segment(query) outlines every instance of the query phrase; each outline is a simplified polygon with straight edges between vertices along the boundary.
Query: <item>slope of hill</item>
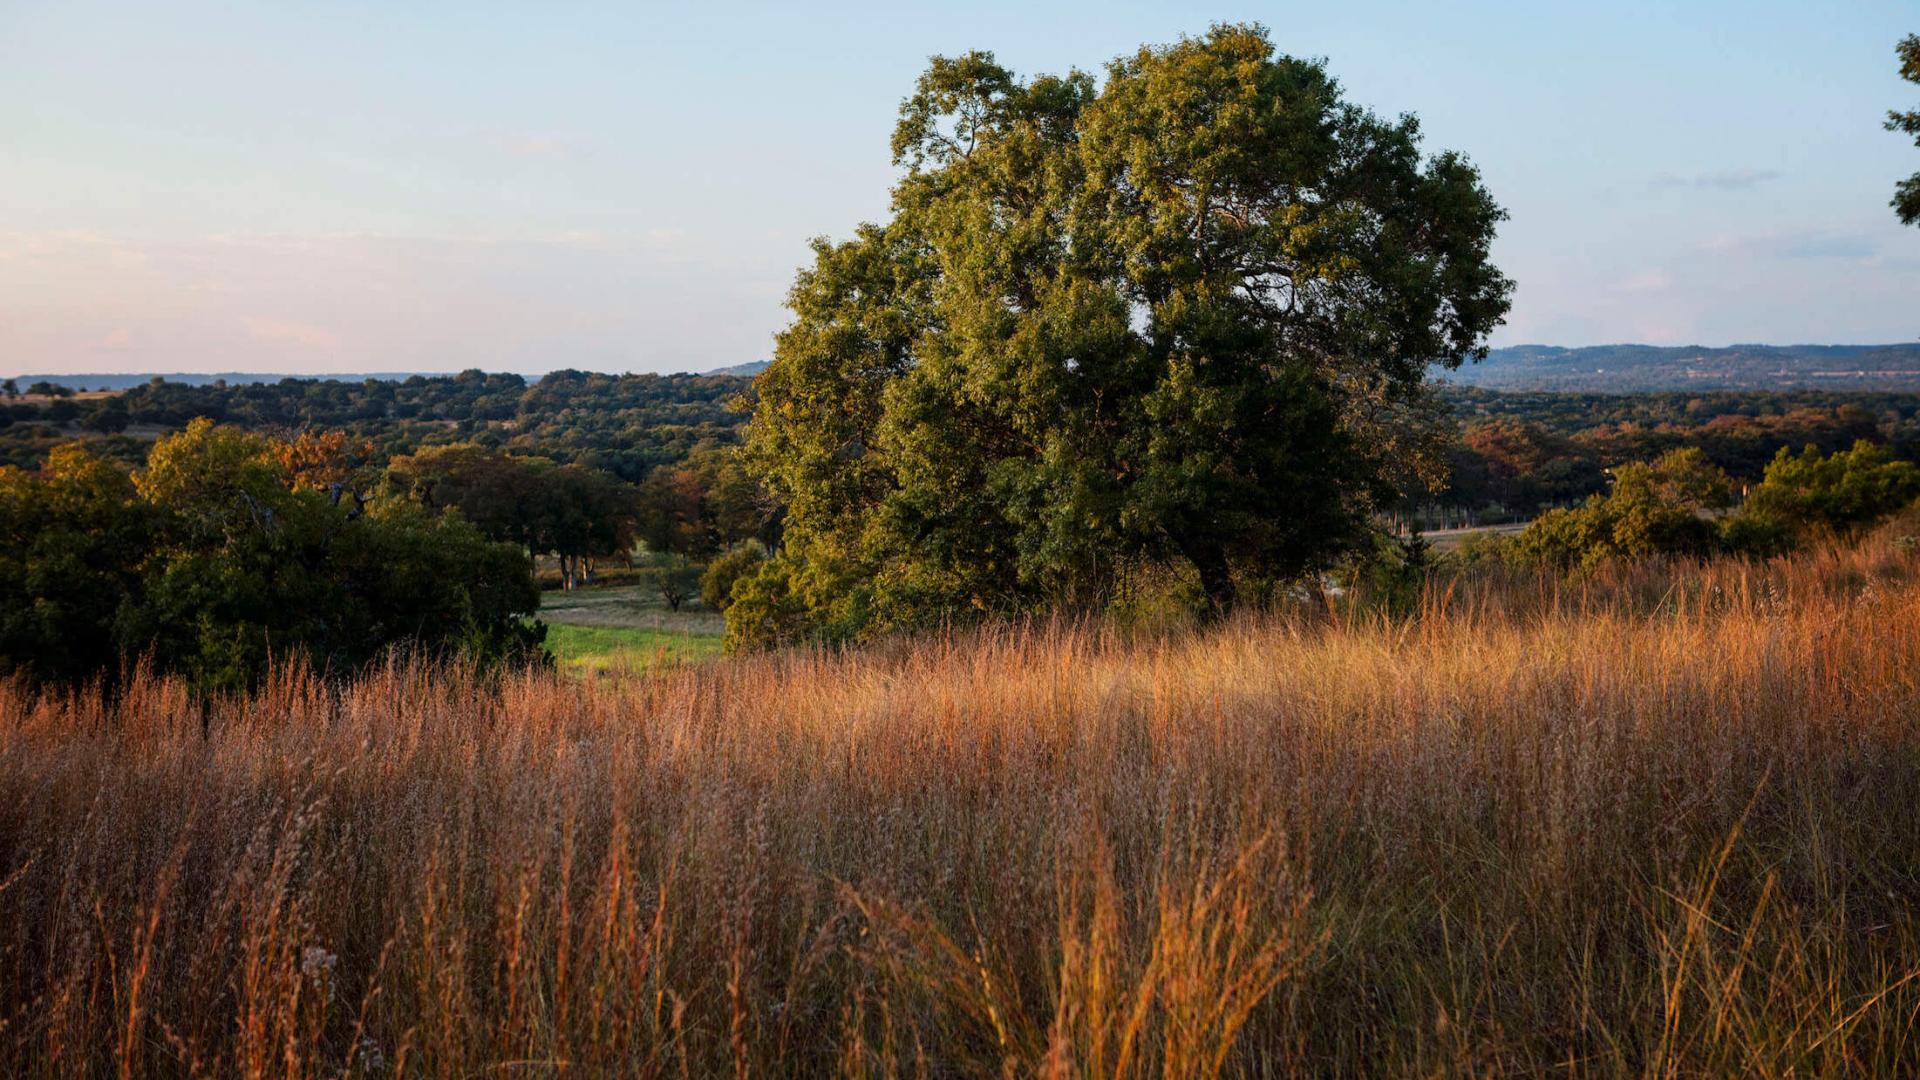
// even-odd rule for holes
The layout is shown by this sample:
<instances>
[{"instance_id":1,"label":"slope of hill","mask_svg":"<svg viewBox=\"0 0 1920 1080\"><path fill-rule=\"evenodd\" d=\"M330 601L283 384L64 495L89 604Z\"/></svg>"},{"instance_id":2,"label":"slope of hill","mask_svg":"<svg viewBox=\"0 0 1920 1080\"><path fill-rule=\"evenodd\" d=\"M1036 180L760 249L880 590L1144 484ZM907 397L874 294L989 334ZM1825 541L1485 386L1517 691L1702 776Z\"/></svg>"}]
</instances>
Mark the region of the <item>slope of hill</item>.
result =
<instances>
[{"instance_id":1,"label":"slope of hill","mask_svg":"<svg viewBox=\"0 0 1920 1080\"><path fill-rule=\"evenodd\" d=\"M702 373L706 375L719 376L733 376L750 377L758 375L770 366L768 361L761 360L745 362L718 368Z\"/></svg>"},{"instance_id":2,"label":"slope of hill","mask_svg":"<svg viewBox=\"0 0 1920 1080\"><path fill-rule=\"evenodd\" d=\"M1667 347L1629 344L1577 347L1525 345L1494 349L1485 360L1450 373L1436 368L1435 374L1448 382L1481 389L1591 393L1634 393L1658 391L1819 390L1920 391L1920 342L1879 345L1738 345L1721 348L1691 346ZM157 379L188 386L272 384L289 378L348 383L449 377L451 373L382 372L301 376L278 373L152 373L148 372L13 376L21 387L42 381L91 390L127 390ZM710 376L753 377L766 369L768 362L758 359L699 373Z\"/></svg>"},{"instance_id":3,"label":"slope of hill","mask_svg":"<svg viewBox=\"0 0 1920 1080\"><path fill-rule=\"evenodd\" d=\"M1529 344L1492 350L1485 361L1438 374L1449 381L1487 389L1625 393L1684 390L1920 390L1920 342L1882 345L1737 345L1723 348L1611 345L1570 348Z\"/></svg>"},{"instance_id":4,"label":"slope of hill","mask_svg":"<svg viewBox=\"0 0 1920 1080\"><path fill-rule=\"evenodd\" d=\"M122 391L146 385L157 379L172 384L201 387L223 384L230 386L273 384L287 380L362 383L369 381L402 382L412 378L442 379L455 376L455 372L434 372L297 373L237 372L190 373L168 372L25 374L10 376L21 388L40 382L93 391ZM768 361L744 362L694 374L752 377L767 369ZM537 383L542 376L524 376L527 383Z\"/></svg>"}]
</instances>

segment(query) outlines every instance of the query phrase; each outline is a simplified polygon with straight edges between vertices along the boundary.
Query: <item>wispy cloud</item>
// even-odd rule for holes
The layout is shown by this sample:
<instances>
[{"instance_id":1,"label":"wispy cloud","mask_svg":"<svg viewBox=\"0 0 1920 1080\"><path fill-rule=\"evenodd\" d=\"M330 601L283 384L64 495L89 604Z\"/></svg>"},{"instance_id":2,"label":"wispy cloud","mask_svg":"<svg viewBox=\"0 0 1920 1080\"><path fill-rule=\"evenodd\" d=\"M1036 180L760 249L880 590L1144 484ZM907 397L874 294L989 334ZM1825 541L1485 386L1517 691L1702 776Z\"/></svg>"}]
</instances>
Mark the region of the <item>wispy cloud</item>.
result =
<instances>
[{"instance_id":1,"label":"wispy cloud","mask_svg":"<svg viewBox=\"0 0 1920 1080\"><path fill-rule=\"evenodd\" d=\"M559 136L545 135L511 135L497 137L494 144L500 152L511 157L543 159L556 159L574 156L579 148L575 140Z\"/></svg>"},{"instance_id":2,"label":"wispy cloud","mask_svg":"<svg viewBox=\"0 0 1920 1080\"><path fill-rule=\"evenodd\" d=\"M1870 235L1853 232L1796 231L1757 235L1724 235L1711 239L1700 246L1700 253L1713 257L1738 256L1745 258L1781 258L1802 259L1813 258L1872 259L1880 247Z\"/></svg>"},{"instance_id":3,"label":"wispy cloud","mask_svg":"<svg viewBox=\"0 0 1920 1080\"><path fill-rule=\"evenodd\" d=\"M1655 268L1647 270L1630 276L1617 283L1615 287L1617 291L1628 293L1637 293L1660 292L1670 289L1675 281L1667 270Z\"/></svg>"},{"instance_id":4,"label":"wispy cloud","mask_svg":"<svg viewBox=\"0 0 1920 1080\"><path fill-rule=\"evenodd\" d=\"M332 350L340 345L340 337L331 331L315 325L293 321L261 318L249 318L243 321L248 337L261 342L290 345L302 348Z\"/></svg>"},{"instance_id":5,"label":"wispy cloud","mask_svg":"<svg viewBox=\"0 0 1920 1080\"><path fill-rule=\"evenodd\" d=\"M1651 186L1656 189L1688 188L1723 191L1740 191L1749 190L1781 178L1784 174L1776 170L1766 169L1743 168L1684 175L1663 172L1652 180Z\"/></svg>"},{"instance_id":6,"label":"wispy cloud","mask_svg":"<svg viewBox=\"0 0 1920 1080\"><path fill-rule=\"evenodd\" d=\"M1780 254L1792 258L1866 258L1872 256L1878 248L1869 237L1857 235L1834 234L1804 236L1788 240L1780 249Z\"/></svg>"}]
</instances>

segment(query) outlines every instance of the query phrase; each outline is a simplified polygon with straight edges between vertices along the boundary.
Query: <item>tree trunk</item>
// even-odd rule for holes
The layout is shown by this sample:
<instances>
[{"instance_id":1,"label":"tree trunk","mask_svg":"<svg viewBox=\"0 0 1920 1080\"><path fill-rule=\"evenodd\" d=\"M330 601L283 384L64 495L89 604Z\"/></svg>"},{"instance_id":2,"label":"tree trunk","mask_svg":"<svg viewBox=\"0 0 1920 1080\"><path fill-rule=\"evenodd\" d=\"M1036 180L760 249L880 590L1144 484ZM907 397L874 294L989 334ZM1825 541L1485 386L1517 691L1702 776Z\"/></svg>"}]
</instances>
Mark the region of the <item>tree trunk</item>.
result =
<instances>
[{"instance_id":1,"label":"tree trunk","mask_svg":"<svg viewBox=\"0 0 1920 1080\"><path fill-rule=\"evenodd\" d=\"M1202 588L1208 600L1211 618L1222 618L1231 612L1235 605L1237 594L1223 546L1216 541L1209 539L1184 542L1181 549L1197 568Z\"/></svg>"}]
</instances>

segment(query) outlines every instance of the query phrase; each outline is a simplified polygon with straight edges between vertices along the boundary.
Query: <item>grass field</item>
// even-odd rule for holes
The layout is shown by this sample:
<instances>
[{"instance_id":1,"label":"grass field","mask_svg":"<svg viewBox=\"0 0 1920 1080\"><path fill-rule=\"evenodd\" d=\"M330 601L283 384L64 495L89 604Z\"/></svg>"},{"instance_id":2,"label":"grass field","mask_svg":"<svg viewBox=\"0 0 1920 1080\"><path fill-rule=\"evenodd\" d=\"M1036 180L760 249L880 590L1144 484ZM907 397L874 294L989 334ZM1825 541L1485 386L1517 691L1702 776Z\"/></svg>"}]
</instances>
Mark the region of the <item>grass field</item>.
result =
<instances>
[{"instance_id":1,"label":"grass field","mask_svg":"<svg viewBox=\"0 0 1920 1080\"><path fill-rule=\"evenodd\" d=\"M540 617L549 626L546 643L563 670L578 674L632 674L667 664L705 659L720 654L724 623L717 614L691 606L674 613L651 591L635 587L595 587L566 592L556 590L544 593Z\"/></svg>"},{"instance_id":2,"label":"grass field","mask_svg":"<svg viewBox=\"0 0 1920 1080\"><path fill-rule=\"evenodd\" d=\"M1920 560L1888 539L1762 566L1640 567L1573 582L1486 578L1438 586L1417 618L1396 623L1309 606L1166 636L1129 637L1088 624L1005 625L834 654L802 651L684 665L624 679L506 678L400 665L333 687L291 669L250 697L196 707L178 682L140 680L115 697L0 692L0 1076L1008 1076L1409 1075L1796 1076L1913 1074L1920 1053Z\"/></svg>"}]
</instances>

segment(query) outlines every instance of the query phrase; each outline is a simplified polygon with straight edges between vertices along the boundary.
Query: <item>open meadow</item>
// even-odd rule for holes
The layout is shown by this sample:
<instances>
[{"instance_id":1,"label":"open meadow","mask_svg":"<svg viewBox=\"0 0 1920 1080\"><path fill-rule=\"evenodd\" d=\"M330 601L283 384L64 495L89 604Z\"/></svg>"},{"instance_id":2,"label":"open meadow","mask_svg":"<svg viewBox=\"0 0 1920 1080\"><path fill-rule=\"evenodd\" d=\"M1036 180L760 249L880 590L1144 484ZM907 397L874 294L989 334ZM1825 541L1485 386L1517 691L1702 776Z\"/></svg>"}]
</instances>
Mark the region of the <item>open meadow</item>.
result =
<instances>
[{"instance_id":1,"label":"open meadow","mask_svg":"<svg viewBox=\"0 0 1920 1080\"><path fill-rule=\"evenodd\" d=\"M675 613L653 591L633 585L543 591L538 615L548 628L544 642L562 671L593 675L630 673L665 664L709 658L720 654L724 625L720 615L691 606Z\"/></svg>"},{"instance_id":2,"label":"open meadow","mask_svg":"<svg viewBox=\"0 0 1920 1080\"><path fill-rule=\"evenodd\" d=\"M1093 1080L1303 1077L1920 1077L1920 171L1920 44L1911 3L1730 5L1146 4L154 4L0 4L0 651L0 1080L472 1080L753 1077Z\"/></svg>"},{"instance_id":3,"label":"open meadow","mask_svg":"<svg viewBox=\"0 0 1920 1080\"><path fill-rule=\"evenodd\" d=\"M1417 615L1398 621L1310 604L1171 635L1130 638L1086 624L1019 622L841 652L791 650L596 681L535 674L484 681L461 671L398 662L345 685L282 669L256 693L199 707L177 681L137 679L118 698L0 689L0 1072L8 1076L1045 1075L1527 1074L1796 1076L1911 1072L1920 1060L1920 572L1906 522L1863 543L1765 563L1639 564L1565 580L1498 573L1433 587Z\"/></svg>"}]
</instances>

